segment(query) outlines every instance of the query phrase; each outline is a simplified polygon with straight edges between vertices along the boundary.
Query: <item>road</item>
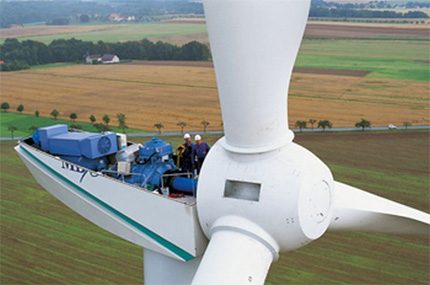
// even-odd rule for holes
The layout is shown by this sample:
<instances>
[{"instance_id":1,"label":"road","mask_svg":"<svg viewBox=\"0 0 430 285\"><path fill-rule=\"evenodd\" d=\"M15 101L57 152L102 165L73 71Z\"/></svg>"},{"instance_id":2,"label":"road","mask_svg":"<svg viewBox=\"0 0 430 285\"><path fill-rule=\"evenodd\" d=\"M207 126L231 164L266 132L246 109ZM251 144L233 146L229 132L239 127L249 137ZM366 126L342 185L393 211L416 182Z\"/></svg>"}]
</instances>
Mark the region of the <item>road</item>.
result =
<instances>
[{"instance_id":1,"label":"road","mask_svg":"<svg viewBox=\"0 0 430 285\"><path fill-rule=\"evenodd\" d=\"M164 136L180 136L183 134L180 132L164 132L160 134L155 132L149 132L145 133L136 133L128 134L128 137L143 137ZM333 132L341 132L362 131L358 128L331 128L324 131L328 133ZM425 125L423 126L409 126L406 130L430 130L430 125ZM302 130L302 133L321 133L325 130L315 128L314 130L306 128ZM387 127L372 127L365 130L368 131L386 131L391 130ZM216 131L208 131L202 135L223 135L224 132L221 130ZM13 138L7 137L0 137L0 141L8 141L19 140L23 137L17 137ZM196 133L202 134L202 132L198 131L189 131L190 135L198 134ZM404 127L400 127L395 130L390 131L401 131L406 129ZM300 133L300 129L291 129L296 133Z\"/></svg>"}]
</instances>

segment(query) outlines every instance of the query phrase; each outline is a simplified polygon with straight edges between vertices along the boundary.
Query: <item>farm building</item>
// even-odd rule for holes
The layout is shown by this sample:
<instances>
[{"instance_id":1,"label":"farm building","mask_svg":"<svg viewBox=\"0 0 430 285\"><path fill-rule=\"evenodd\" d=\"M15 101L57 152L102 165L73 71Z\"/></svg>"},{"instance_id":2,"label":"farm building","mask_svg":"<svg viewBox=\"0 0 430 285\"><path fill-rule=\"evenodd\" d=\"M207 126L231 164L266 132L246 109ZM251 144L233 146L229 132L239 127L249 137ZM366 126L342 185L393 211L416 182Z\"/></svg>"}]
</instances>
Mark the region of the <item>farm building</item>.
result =
<instances>
[{"instance_id":1,"label":"farm building","mask_svg":"<svg viewBox=\"0 0 430 285\"><path fill-rule=\"evenodd\" d=\"M88 64L100 63L101 62L102 56L100 55L87 55L85 58L85 62Z\"/></svg>"},{"instance_id":2,"label":"farm building","mask_svg":"<svg viewBox=\"0 0 430 285\"><path fill-rule=\"evenodd\" d=\"M87 55L85 58L85 62L88 64L97 64L101 63L105 64L118 63L120 60L118 56L117 55L109 54L105 54L103 55Z\"/></svg>"},{"instance_id":3,"label":"farm building","mask_svg":"<svg viewBox=\"0 0 430 285\"><path fill-rule=\"evenodd\" d=\"M102 63L107 64L114 63L118 63L120 61L118 56L116 55L110 54L106 54L104 55L103 55L101 59Z\"/></svg>"}]
</instances>

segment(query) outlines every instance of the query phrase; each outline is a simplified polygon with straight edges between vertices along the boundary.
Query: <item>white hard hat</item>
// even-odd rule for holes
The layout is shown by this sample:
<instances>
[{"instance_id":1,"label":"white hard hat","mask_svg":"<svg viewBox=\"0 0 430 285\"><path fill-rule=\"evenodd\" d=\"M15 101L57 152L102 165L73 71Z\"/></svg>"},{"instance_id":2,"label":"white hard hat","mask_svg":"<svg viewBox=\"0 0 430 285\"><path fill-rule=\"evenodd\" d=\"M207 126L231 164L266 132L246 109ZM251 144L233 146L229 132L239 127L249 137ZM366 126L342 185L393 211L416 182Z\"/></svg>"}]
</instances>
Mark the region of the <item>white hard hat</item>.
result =
<instances>
[{"instance_id":1,"label":"white hard hat","mask_svg":"<svg viewBox=\"0 0 430 285\"><path fill-rule=\"evenodd\" d=\"M184 139L187 139L191 138L190 134L188 133L187 133L184 135Z\"/></svg>"},{"instance_id":2,"label":"white hard hat","mask_svg":"<svg viewBox=\"0 0 430 285\"><path fill-rule=\"evenodd\" d=\"M197 141L201 140L203 138L198 134L194 136L196 137L194 139Z\"/></svg>"}]
</instances>

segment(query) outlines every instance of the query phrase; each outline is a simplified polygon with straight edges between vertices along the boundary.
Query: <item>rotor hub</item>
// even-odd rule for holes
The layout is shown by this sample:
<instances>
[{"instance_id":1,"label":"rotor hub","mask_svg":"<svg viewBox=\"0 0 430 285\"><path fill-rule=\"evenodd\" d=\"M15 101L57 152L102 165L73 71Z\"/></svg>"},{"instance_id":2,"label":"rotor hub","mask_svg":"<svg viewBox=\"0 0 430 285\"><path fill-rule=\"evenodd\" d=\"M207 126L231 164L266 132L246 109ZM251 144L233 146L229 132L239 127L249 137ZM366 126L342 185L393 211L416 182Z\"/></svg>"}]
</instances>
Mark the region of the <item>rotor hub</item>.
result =
<instances>
[{"instance_id":1,"label":"rotor hub","mask_svg":"<svg viewBox=\"0 0 430 285\"><path fill-rule=\"evenodd\" d=\"M327 230L332 215L333 185L333 180L330 169L308 150L294 143L290 143L273 151L262 153L240 153L229 151L224 148L221 140L214 145L206 159L200 174L197 195L197 203L199 218L203 230L209 238L214 223L220 218L232 215L242 217L258 225L274 239L279 246L280 251L288 251L301 247L318 238Z\"/></svg>"}]
</instances>

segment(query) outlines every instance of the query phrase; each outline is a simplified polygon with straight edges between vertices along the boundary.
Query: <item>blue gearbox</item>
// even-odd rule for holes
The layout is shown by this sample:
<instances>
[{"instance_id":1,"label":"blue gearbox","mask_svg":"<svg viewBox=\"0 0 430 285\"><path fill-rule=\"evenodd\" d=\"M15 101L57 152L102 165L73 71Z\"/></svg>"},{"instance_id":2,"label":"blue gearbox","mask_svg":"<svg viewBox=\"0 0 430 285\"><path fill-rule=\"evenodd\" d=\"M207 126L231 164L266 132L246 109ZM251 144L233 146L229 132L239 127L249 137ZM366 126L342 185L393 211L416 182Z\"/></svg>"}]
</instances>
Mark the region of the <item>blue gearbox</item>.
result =
<instances>
[{"instance_id":1,"label":"blue gearbox","mask_svg":"<svg viewBox=\"0 0 430 285\"><path fill-rule=\"evenodd\" d=\"M132 164L131 171L131 175L124 178L125 183L138 184L139 186L146 187L150 186L158 189L161 186L162 176L167 172L175 170L176 166L172 158L173 151L171 145L160 139L155 137L140 147L138 156L135 163Z\"/></svg>"}]
</instances>

